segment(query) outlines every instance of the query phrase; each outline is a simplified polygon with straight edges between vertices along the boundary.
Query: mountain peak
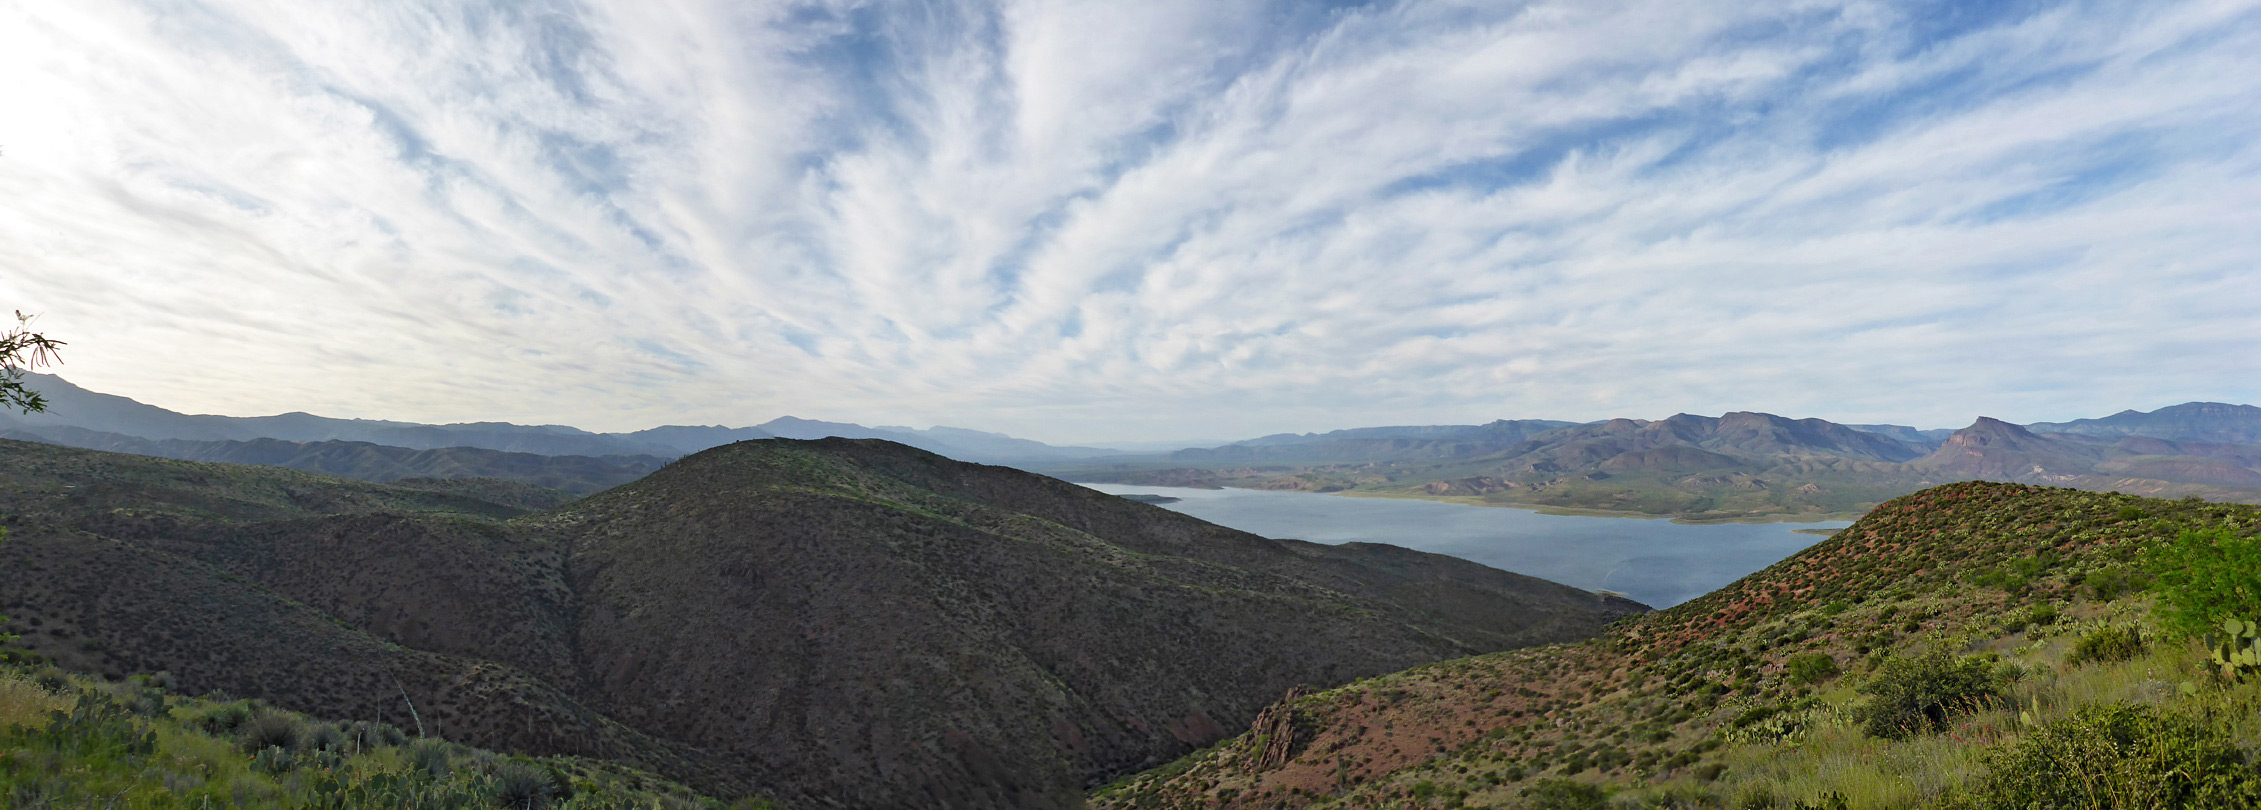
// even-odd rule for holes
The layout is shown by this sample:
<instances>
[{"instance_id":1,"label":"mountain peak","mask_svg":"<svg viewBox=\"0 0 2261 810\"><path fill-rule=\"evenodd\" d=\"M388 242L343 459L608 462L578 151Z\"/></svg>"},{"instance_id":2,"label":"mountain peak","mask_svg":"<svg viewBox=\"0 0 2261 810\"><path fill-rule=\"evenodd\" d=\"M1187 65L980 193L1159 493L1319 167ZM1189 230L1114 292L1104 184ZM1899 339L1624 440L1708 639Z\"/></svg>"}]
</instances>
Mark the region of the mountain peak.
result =
<instances>
[{"instance_id":1,"label":"mountain peak","mask_svg":"<svg viewBox=\"0 0 2261 810\"><path fill-rule=\"evenodd\" d=\"M1972 425L1957 432L1957 435L1967 434L1980 435L1998 435L2024 437L2029 437L2037 435L2024 427L1991 417L1979 416Z\"/></svg>"}]
</instances>

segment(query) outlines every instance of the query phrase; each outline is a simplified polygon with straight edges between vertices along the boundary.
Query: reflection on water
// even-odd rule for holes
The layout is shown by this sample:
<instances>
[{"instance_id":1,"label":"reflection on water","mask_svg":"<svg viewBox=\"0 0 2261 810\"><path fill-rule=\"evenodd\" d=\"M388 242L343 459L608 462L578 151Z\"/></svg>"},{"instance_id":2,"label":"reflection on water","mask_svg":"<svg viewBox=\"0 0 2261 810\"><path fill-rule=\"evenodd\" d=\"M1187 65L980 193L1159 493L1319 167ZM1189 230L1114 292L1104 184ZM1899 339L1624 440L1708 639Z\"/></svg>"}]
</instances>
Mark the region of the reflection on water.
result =
<instances>
[{"instance_id":1,"label":"reflection on water","mask_svg":"<svg viewBox=\"0 0 2261 810\"><path fill-rule=\"evenodd\" d=\"M1378 542L1456 556L1491 566L1584 588L1616 591L1656 608L1668 607L1715 589L1773 563L1823 538L1792 531L1801 528L1842 528L1850 523L1685 525L1666 520L1545 515L1525 510L1424 501L1230 489L1211 490L1102 484L1083 485L1109 493L1168 495L1182 500L1163 506L1207 521L1269 537L1301 539L1319 543Z\"/></svg>"}]
</instances>

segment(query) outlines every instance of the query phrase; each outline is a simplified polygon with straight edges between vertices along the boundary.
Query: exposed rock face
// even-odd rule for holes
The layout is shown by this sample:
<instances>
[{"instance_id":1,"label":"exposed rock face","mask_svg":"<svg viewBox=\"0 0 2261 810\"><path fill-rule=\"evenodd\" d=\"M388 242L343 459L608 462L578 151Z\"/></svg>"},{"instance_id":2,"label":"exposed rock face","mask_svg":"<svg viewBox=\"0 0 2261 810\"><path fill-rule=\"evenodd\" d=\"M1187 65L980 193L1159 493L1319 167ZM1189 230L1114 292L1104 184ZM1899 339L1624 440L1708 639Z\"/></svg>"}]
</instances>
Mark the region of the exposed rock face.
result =
<instances>
[{"instance_id":1,"label":"exposed rock face","mask_svg":"<svg viewBox=\"0 0 2261 810\"><path fill-rule=\"evenodd\" d=\"M1913 463L1919 466L1974 477L2043 482L2052 476L2074 476L2089 472L2101 458L2102 453L2094 448L2039 436L2019 426L1987 417L1980 417L1973 425L1955 433L1937 450Z\"/></svg>"},{"instance_id":2,"label":"exposed rock face","mask_svg":"<svg viewBox=\"0 0 2261 810\"><path fill-rule=\"evenodd\" d=\"M172 670L188 690L220 688L311 712L409 725L408 701L439 734L488 747L621 758L723 793L756 791L816 807L1074 807L1091 784L1166 761L1231 734L1296 684L1331 685L1445 658L1589 636L1640 606L1450 558L1368 543L1333 546L1265 539L1030 473L963 463L886 442L762 440L708 450L634 483L537 515L452 492L381 486L265 468L185 463L0 441L0 512L21 518L0 555L0 606L39 625L27 638L73 667L114 672Z\"/></svg>"},{"instance_id":3,"label":"exposed rock face","mask_svg":"<svg viewBox=\"0 0 2261 810\"><path fill-rule=\"evenodd\" d=\"M1250 727L1250 734L1258 743L1258 751L1248 764L1252 771L1271 770L1286 766L1299 746L1296 738L1294 701L1309 693L1305 687L1299 685L1290 689L1282 699L1260 712Z\"/></svg>"}]
</instances>

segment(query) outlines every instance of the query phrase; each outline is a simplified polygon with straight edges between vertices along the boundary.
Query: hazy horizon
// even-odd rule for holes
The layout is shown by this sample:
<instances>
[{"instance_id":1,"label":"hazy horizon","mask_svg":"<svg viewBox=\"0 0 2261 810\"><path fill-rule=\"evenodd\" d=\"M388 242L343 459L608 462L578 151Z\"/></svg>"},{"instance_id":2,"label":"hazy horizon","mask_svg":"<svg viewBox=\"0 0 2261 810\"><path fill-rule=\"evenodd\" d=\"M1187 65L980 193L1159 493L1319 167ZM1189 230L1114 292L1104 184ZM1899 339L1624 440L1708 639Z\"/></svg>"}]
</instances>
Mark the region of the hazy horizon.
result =
<instances>
[{"instance_id":1,"label":"hazy horizon","mask_svg":"<svg viewBox=\"0 0 2261 810\"><path fill-rule=\"evenodd\" d=\"M1137 452L1221 446L1277 434L1323 434L1331 431L1361 428L1404 426L1412 423L1376 424L1330 426L1311 430L1275 430L1267 433L1221 438L1139 439L1086 439L1045 440L1055 446L1081 446ZM779 419L801 419L824 422L849 423L880 430L897 429L923 430L955 428L1003 434L1017 438L1032 438L971 425L937 423L875 424L800 414L778 414L750 421L711 423L726 428L757 427ZM1960 423L1952 425L1911 425L1893 422L1837 423L1846 424L1901 425L1922 430L1967 428L1979 418L1994 415L1978 414ZM563 423L518 423L529 425L551 425L575 428L595 433L630 433L640 430L684 423L657 424L612 431L604 431ZM305 412L301 410L265 413L201 414L168 409L187 414L233 417L262 417ZM1572 422L1596 422L1612 418L1629 418L1656 421L1676 414L1659 416L1636 416L1624 415L1587 420L1553 420ZM2185 403L2170 403L2151 407L2124 408L2120 411L2149 412ZM365 417L338 417L332 414L310 413L317 417L371 419L375 421L409 422L414 421ZM1545 420L1544 416L1501 416L1494 419L1519 420ZM2021 425L2045 421L2074 421L2070 420L2030 420L2022 421L2006 420ZM466 422L429 424L457 424L507 421L503 420L466 420ZM1817 418L1799 414L1773 414L1796 419ZM1483 419L1459 424L1481 425L1495 420ZM2097 418L2114 415L2119 411L2076 418ZM67 423L68 413L50 414ZM35 373L32 388L42 390L35 378L43 376ZM141 404L164 408L164 404L142 401ZM1718 412L1699 416L1719 416L1727 412ZM2251 405L2247 403L2222 403L2236 405Z\"/></svg>"},{"instance_id":2,"label":"hazy horizon","mask_svg":"<svg viewBox=\"0 0 2261 810\"><path fill-rule=\"evenodd\" d=\"M872 425L952 425L1069 445L1194 440L1374 426L1757 411L1846 422L1960 428L1978 416L2049 423L2197 401L2261 400L2261 0L2110 5L1832 1L1782 8L1720 2L1522 3L1059 2L554 4L90 0L0 8L0 303L69 345L56 372L84 387L187 413L568 425L611 433L669 424L755 425L780 415Z\"/></svg>"}]
</instances>

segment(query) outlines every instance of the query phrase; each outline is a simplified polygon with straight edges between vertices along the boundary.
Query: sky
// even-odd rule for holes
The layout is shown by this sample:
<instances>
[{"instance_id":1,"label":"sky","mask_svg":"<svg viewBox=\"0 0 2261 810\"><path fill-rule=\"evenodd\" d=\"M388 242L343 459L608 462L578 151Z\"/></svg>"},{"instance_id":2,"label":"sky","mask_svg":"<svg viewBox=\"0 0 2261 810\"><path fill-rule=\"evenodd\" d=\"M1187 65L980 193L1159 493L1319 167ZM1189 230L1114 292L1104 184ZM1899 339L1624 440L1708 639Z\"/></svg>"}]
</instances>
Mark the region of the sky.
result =
<instances>
[{"instance_id":1,"label":"sky","mask_svg":"<svg viewBox=\"0 0 2261 810\"><path fill-rule=\"evenodd\" d=\"M2051 422L2195 400L2261 403L2261 0L2121 3L1603 1L1545 2L779 2L656 0L611 3L0 0L0 308L38 314L37 330L70 343L56 372L83 386L187 412L570 424L594 430L760 422L782 415L876 424L959 425L1056 442L1230 438L1361 426L1761 411L1842 421L1961 427L1978 415Z\"/></svg>"}]
</instances>

